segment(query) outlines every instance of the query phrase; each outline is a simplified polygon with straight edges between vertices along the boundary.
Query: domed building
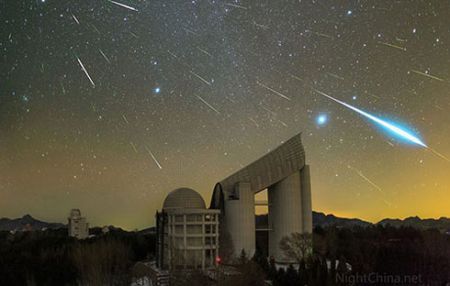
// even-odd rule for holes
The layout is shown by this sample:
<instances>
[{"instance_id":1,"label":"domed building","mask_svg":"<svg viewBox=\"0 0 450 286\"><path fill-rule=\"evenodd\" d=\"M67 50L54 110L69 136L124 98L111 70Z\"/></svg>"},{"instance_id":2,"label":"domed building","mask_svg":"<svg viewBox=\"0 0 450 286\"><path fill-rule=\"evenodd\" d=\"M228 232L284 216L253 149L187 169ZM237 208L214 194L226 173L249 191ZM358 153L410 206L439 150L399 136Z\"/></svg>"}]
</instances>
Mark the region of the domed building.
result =
<instances>
[{"instance_id":1,"label":"domed building","mask_svg":"<svg viewBox=\"0 0 450 286\"><path fill-rule=\"evenodd\" d=\"M211 209L207 209L204 201L200 194L189 188L180 188L169 193L164 201L163 206L161 211L156 213L157 245L157 266L162 269L205 269L215 266L216 257L218 256L219 240L219 216L220 210Z\"/></svg>"},{"instance_id":2,"label":"domed building","mask_svg":"<svg viewBox=\"0 0 450 286\"><path fill-rule=\"evenodd\" d=\"M164 210L185 208L183 209L206 209L205 203L202 197L195 191L189 188L180 188L170 192L164 201L163 206Z\"/></svg>"}]
</instances>

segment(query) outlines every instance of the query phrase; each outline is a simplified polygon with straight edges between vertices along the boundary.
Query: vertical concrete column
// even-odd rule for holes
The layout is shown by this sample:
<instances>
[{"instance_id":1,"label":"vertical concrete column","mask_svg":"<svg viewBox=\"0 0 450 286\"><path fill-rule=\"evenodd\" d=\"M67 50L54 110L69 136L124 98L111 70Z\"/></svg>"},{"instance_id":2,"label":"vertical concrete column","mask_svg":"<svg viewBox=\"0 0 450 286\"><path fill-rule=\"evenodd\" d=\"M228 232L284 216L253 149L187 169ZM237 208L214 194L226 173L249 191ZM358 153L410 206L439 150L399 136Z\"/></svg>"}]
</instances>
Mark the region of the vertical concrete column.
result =
<instances>
[{"instance_id":1,"label":"vertical concrete column","mask_svg":"<svg viewBox=\"0 0 450 286\"><path fill-rule=\"evenodd\" d=\"M168 248L168 253L167 257L168 265L169 269L171 269L173 263L172 258L173 260L172 248L174 244L173 245L172 228L172 215L169 214L168 217L168 240L168 245L167 250Z\"/></svg>"},{"instance_id":2,"label":"vertical concrete column","mask_svg":"<svg viewBox=\"0 0 450 286\"><path fill-rule=\"evenodd\" d=\"M282 238L296 232L301 233L303 229L303 224L301 205L301 179L300 172L298 171L276 183L268 188L269 218L269 227L272 231L269 231L269 256L273 256L277 262L296 262L285 257L279 246Z\"/></svg>"},{"instance_id":3,"label":"vertical concrete column","mask_svg":"<svg viewBox=\"0 0 450 286\"><path fill-rule=\"evenodd\" d=\"M183 216L183 267L186 268L187 266L187 221L185 213ZM180 252L178 249L178 253Z\"/></svg>"},{"instance_id":4,"label":"vertical concrete column","mask_svg":"<svg viewBox=\"0 0 450 286\"><path fill-rule=\"evenodd\" d=\"M300 172L301 176L301 196L302 210L303 228L303 232L308 233L312 233L312 204L311 191L310 174L310 170L309 165L305 165Z\"/></svg>"},{"instance_id":5,"label":"vertical concrete column","mask_svg":"<svg viewBox=\"0 0 450 286\"><path fill-rule=\"evenodd\" d=\"M202 223L201 221L202 229L202 262L202 269L205 269L205 258L206 254L205 247L205 214L201 214L202 218Z\"/></svg>"},{"instance_id":6,"label":"vertical concrete column","mask_svg":"<svg viewBox=\"0 0 450 286\"><path fill-rule=\"evenodd\" d=\"M235 258L239 256L243 248L244 249L248 257L253 257L255 250L255 225L254 202L254 194L248 182L240 182L235 185L233 194L226 193L224 198L225 218L225 226L229 234L230 234L233 245Z\"/></svg>"},{"instance_id":7,"label":"vertical concrete column","mask_svg":"<svg viewBox=\"0 0 450 286\"><path fill-rule=\"evenodd\" d=\"M215 232L215 250L210 252L212 253L212 265L214 262L214 266L216 263L217 265L216 258L219 254L219 241L220 237L219 230L219 214L215 214L214 216Z\"/></svg>"}]
</instances>

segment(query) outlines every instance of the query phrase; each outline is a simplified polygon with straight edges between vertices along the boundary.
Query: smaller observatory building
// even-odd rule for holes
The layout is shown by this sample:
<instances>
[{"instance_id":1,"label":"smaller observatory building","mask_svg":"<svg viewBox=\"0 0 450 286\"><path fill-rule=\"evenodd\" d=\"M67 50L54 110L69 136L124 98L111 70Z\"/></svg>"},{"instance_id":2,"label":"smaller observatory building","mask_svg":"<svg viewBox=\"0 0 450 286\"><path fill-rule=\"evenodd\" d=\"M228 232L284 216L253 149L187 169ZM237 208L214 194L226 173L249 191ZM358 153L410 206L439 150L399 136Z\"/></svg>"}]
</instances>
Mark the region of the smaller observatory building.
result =
<instances>
[{"instance_id":1,"label":"smaller observatory building","mask_svg":"<svg viewBox=\"0 0 450 286\"><path fill-rule=\"evenodd\" d=\"M164 201L163 206L161 211L156 213L157 253L157 266L161 269L206 269L214 266L219 253L219 218L220 210L212 209L207 209L204 201L200 194L193 190L188 188L179 188L168 194Z\"/></svg>"},{"instance_id":2,"label":"smaller observatory building","mask_svg":"<svg viewBox=\"0 0 450 286\"><path fill-rule=\"evenodd\" d=\"M86 218L81 216L81 211L78 209L72 209L68 218L68 233L70 237L74 237L78 239L84 239L88 237L89 235L89 225L87 222Z\"/></svg>"}]
</instances>

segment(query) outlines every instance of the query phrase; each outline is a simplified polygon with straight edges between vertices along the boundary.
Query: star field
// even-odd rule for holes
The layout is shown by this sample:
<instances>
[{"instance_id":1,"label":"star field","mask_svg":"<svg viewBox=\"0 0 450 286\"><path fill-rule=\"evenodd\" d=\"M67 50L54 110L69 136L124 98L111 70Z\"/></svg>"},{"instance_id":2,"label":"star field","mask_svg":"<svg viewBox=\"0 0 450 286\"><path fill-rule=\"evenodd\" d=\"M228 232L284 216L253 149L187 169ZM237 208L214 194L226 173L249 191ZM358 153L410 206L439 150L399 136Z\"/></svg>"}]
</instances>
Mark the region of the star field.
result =
<instances>
[{"instance_id":1,"label":"star field","mask_svg":"<svg viewBox=\"0 0 450 286\"><path fill-rule=\"evenodd\" d=\"M69 209L79 207L93 225L113 224L127 228L140 228L154 224L154 214L169 191L183 185L199 190L209 204L212 188L216 182L261 156L292 136L301 132L312 174L313 209L375 221L382 218L416 215L427 217L449 216L450 163L444 159L450 157L450 10L447 1L270 1L266 0L108 1L19 0L0 3L0 209L0 216L21 216L27 212L46 220L65 221ZM418 133L441 157L429 150L404 144L358 115L314 92L313 87L373 114L401 123Z\"/></svg>"}]
</instances>

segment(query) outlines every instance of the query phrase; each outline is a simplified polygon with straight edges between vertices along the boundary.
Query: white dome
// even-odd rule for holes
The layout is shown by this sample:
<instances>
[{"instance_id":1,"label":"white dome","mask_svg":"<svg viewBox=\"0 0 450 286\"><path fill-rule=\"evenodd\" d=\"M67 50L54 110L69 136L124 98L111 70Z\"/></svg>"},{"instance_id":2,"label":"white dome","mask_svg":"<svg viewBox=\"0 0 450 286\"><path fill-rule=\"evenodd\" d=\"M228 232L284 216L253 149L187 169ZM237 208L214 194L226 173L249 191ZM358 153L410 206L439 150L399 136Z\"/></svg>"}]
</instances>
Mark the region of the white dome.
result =
<instances>
[{"instance_id":1,"label":"white dome","mask_svg":"<svg viewBox=\"0 0 450 286\"><path fill-rule=\"evenodd\" d=\"M200 194L193 190L189 188L179 188L169 193L164 201L163 206L163 210L172 209L184 208L193 209L207 209L204 201Z\"/></svg>"}]
</instances>

